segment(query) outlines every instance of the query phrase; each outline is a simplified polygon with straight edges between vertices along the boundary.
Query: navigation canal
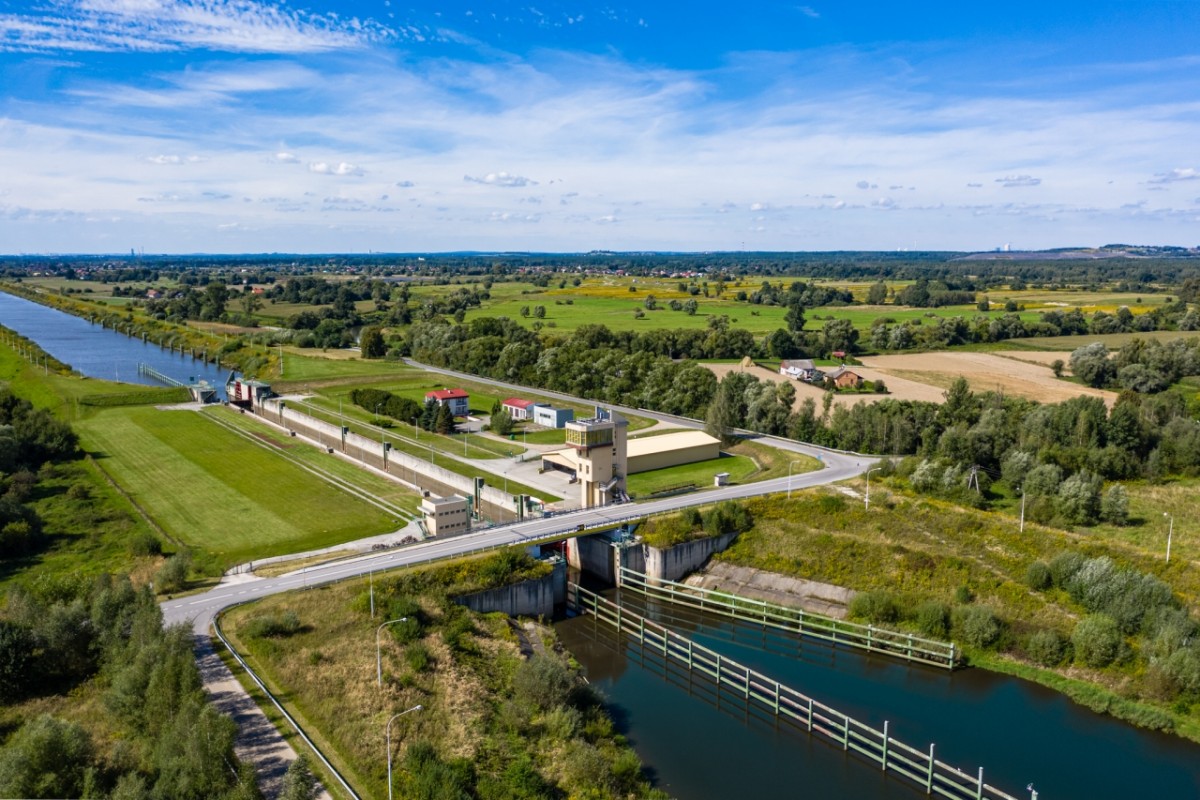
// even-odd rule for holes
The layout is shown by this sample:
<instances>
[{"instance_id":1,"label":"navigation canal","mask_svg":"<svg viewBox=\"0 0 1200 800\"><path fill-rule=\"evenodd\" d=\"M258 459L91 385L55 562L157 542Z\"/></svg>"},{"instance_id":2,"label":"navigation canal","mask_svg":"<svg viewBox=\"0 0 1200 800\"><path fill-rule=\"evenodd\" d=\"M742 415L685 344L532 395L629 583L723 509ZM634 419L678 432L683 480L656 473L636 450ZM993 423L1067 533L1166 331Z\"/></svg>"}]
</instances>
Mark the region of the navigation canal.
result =
<instances>
[{"instance_id":1,"label":"navigation canal","mask_svg":"<svg viewBox=\"0 0 1200 800\"><path fill-rule=\"evenodd\" d=\"M888 719L892 736L920 750L934 742L938 759L974 775L982 765L986 782L1020 798L1030 797L1031 784L1041 800L1129 800L1133 798L1200 799L1200 747L1178 738L1139 729L1080 707L1061 695L1025 681L972 668L951 673L796 639L791 635L653 602L629 591L608 596L698 642L880 729ZM681 800L723 800L734 797L789 798L814 797L904 799L925 797L924 791L801 731L748 712L742 699L725 691L716 700L709 681L664 668L660 657L585 616L555 624L562 643L585 668L590 681L605 695L622 733L626 734L665 792Z\"/></svg>"},{"instance_id":2,"label":"navigation canal","mask_svg":"<svg viewBox=\"0 0 1200 800\"><path fill-rule=\"evenodd\" d=\"M224 398L224 383L228 373L217 366L125 335L64 312L0 291L0 324L34 341L45 351L88 377L148 385L161 385L158 381L138 374L138 363L145 363L164 374L186 383L205 380L217 388L220 396Z\"/></svg>"}]
</instances>

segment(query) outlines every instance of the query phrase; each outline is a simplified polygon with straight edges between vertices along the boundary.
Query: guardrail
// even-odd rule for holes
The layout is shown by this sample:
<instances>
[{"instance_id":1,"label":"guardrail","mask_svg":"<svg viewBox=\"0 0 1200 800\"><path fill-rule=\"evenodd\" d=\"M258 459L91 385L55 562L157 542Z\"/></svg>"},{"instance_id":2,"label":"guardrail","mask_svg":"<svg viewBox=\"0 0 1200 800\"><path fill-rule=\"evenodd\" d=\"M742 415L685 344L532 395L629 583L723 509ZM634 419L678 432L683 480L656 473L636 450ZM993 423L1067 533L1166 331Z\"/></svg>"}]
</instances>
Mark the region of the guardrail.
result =
<instances>
[{"instance_id":1,"label":"guardrail","mask_svg":"<svg viewBox=\"0 0 1200 800\"><path fill-rule=\"evenodd\" d=\"M619 585L655 599L752 623L775 628L857 649L952 670L956 667L959 655L954 644L841 620L753 598L744 597L717 590L706 589L666 580L648 581L642 573L621 567Z\"/></svg>"},{"instance_id":2,"label":"guardrail","mask_svg":"<svg viewBox=\"0 0 1200 800\"><path fill-rule=\"evenodd\" d=\"M885 773L890 771L924 788L926 793L954 800L1018 800L1014 796L985 783L983 768L973 775L935 759L935 746L931 744L928 753L920 751L890 736L888 721L881 732L803 694L573 583L568 583L568 606L579 612L590 612L594 619L637 641L646 652L652 652L710 678L717 684L770 712L776 717L878 765Z\"/></svg>"}]
</instances>

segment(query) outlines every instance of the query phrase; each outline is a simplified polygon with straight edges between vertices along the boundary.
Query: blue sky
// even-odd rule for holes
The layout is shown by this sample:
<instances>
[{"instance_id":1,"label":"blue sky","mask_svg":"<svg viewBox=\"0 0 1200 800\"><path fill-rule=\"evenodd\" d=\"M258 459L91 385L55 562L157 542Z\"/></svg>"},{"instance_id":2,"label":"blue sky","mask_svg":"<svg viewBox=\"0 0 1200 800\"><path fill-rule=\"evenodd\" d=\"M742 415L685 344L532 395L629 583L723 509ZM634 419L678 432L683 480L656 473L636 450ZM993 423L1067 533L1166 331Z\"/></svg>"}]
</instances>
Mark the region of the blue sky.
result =
<instances>
[{"instance_id":1,"label":"blue sky","mask_svg":"<svg viewBox=\"0 0 1200 800\"><path fill-rule=\"evenodd\" d=\"M482 250L755 250L1048 248L1113 242L1200 246L1200 2L831 3L495 2L168 0L0 0L0 253L340 252Z\"/></svg>"}]
</instances>

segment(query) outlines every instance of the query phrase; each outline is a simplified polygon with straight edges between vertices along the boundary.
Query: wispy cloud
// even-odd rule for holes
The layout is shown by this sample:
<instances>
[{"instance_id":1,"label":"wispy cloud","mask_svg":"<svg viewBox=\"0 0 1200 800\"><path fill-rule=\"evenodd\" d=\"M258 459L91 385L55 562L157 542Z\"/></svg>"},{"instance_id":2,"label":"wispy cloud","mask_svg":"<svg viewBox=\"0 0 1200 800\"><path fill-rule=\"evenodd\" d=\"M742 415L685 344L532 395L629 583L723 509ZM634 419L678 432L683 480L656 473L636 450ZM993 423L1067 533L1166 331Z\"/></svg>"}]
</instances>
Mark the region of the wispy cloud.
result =
<instances>
[{"instance_id":1,"label":"wispy cloud","mask_svg":"<svg viewBox=\"0 0 1200 800\"><path fill-rule=\"evenodd\" d=\"M357 47L396 36L397 32L376 22L293 11L251 0L63 0L26 14L0 14L0 50L34 52L68 51L85 52L115 52L124 51L161 52L192 49L255 53L299 53Z\"/></svg>"},{"instance_id":2,"label":"wispy cloud","mask_svg":"<svg viewBox=\"0 0 1200 800\"><path fill-rule=\"evenodd\" d=\"M515 175L503 172L489 173L481 177L477 177L469 175L464 175L464 181L468 182L508 188L531 186L536 186L538 182L523 176Z\"/></svg>"},{"instance_id":3,"label":"wispy cloud","mask_svg":"<svg viewBox=\"0 0 1200 800\"><path fill-rule=\"evenodd\" d=\"M1040 178L1025 174L1018 175L1010 175L995 179L995 182L1001 184L1004 188L1032 187L1040 185L1042 181Z\"/></svg>"},{"instance_id":4,"label":"wispy cloud","mask_svg":"<svg viewBox=\"0 0 1200 800\"><path fill-rule=\"evenodd\" d=\"M1200 179L1200 171L1195 168L1176 168L1164 173L1158 173L1148 182L1154 184L1161 184Z\"/></svg>"}]
</instances>

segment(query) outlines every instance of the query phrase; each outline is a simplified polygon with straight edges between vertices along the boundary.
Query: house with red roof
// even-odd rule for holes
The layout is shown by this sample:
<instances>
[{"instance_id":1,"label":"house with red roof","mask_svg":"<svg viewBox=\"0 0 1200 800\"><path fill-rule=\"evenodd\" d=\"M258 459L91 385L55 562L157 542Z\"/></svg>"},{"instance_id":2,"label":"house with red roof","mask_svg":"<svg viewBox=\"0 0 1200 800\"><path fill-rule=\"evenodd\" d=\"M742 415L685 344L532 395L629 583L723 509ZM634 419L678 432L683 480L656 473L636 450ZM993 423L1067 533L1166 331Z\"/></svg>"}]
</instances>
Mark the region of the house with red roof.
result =
<instances>
[{"instance_id":1,"label":"house with red roof","mask_svg":"<svg viewBox=\"0 0 1200 800\"><path fill-rule=\"evenodd\" d=\"M532 419L536 407L541 406L546 404L519 398L508 398L502 402L502 409L508 413L514 421L522 421Z\"/></svg>"},{"instance_id":2,"label":"house with red roof","mask_svg":"<svg viewBox=\"0 0 1200 800\"><path fill-rule=\"evenodd\" d=\"M454 416L466 417L469 413L469 393L465 390L456 388L452 389L447 388L440 390L435 390L426 393L425 397L427 401L433 399L441 406L448 406Z\"/></svg>"}]
</instances>

